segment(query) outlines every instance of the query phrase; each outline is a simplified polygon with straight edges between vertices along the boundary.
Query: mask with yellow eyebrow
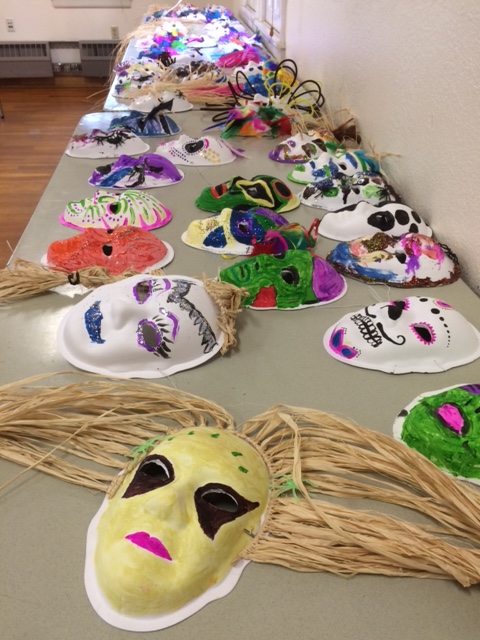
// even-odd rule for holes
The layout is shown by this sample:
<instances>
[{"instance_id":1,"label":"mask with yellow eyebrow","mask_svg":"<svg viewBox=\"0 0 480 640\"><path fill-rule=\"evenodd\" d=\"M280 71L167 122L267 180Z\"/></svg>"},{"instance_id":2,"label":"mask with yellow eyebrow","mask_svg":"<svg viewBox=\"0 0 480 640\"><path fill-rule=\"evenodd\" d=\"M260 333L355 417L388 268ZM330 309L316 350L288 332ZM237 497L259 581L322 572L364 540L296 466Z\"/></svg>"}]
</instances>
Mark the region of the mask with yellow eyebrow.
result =
<instances>
[{"instance_id":1,"label":"mask with yellow eyebrow","mask_svg":"<svg viewBox=\"0 0 480 640\"><path fill-rule=\"evenodd\" d=\"M131 617L158 616L177 611L223 580L259 525L267 504L268 492L268 471L259 453L247 442L232 432L205 427L198 427L165 437L125 478L100 514L97 526L89 531L96 539L93 557L96 584L114 611Z\"/></svg>"}]
</instances>

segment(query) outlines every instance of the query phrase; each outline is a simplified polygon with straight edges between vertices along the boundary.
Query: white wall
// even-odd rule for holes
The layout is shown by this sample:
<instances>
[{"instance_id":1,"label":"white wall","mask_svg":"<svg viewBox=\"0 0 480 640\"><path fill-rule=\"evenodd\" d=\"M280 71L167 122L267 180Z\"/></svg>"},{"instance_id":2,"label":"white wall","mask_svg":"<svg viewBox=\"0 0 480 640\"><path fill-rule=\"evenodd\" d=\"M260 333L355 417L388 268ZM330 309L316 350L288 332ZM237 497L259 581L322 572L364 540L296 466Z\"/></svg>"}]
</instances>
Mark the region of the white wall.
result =
<instances>
[{"instance_id":1,"label":"white wall","mask_svg":"<svg viewBox=\"0 0 480 640\"><path fill-rule=\"evenodd\" d=\"M357 118L365 142L371 143L377 151L400 154L385 160L384 169L405 203L414 208L429 221L437 238L451 247L458 254L467 282L480 294L480 183L478 154L480 142L480 3L476 0L403 0L396 2L389 0L288 0L287 21L287 56L296 60L303 78L311 77L321 81L331 109L350 108Z\"/></svg>"},{"instance_id":2,"label":"white wall","mask_svg":"<svg viewBox=\"0 0 480 640\"><path fill-rule=\"evenodd\" d=\"M132 0L131 9L57 9L53 7L51 0L0 0L0 40L8 42L13 41L58 41L103 40L111 38L111 26L118 26L120 38L124 37L138 26L143 16L151 5L166 7L175 5L175 0L166 0L155 3L150 0ZM15 33L8 33L6 27L6 18L14 19ZM232 8L233 0L226 0L218 3L230 9ZM198 3L199 7L207 6L210 2Z\"/></svg>"}]
</instances>

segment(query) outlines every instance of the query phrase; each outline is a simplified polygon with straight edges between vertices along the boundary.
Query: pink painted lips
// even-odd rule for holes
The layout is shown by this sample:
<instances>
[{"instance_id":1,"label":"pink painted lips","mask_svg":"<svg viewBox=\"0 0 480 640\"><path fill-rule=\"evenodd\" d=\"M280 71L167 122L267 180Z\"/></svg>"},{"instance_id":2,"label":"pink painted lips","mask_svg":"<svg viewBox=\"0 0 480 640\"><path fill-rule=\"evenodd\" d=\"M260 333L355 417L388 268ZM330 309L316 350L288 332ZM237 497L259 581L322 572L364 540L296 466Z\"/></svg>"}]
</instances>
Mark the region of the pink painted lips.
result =
<instances>
[{"instance_id":1,"label":"pink painted lips","mask_svg":"<svg viewBox=\"0 0 480 640\"><path fill-rule=\"evenodd\" d=\"M124 537L128 540L139 547L159 557L168 561L173 561L168 551L161 541L145 532L135 532Z\"/></svg>"}]
</instances>

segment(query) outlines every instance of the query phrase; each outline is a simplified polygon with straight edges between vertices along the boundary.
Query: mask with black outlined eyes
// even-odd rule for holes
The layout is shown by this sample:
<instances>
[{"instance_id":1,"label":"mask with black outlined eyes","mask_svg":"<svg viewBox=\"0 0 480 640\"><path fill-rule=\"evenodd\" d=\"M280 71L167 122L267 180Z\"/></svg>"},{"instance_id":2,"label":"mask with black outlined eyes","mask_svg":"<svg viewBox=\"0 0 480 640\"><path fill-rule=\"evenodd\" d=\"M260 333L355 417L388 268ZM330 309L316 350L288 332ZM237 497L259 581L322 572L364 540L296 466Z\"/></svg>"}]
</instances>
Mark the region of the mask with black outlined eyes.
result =
<instances>
[{"instance_id":1,"label":"mask with black outlined eyes","mask_svg":"<svg viewBox=\"0 0 480 640\"><path fill-rule=\"evenodd\" d=\"M241 552L248 545L259 526L267 504L269 483L267 470L260 454L248 443L233 432L203 427L179 431L163 438L125 478L111 500L107 499L91 526L89 536L94 539L86 560L94 565L95 588L87 583L87 591L94 607L105 620L123 628L136 629L136 619L151 625L143 631L164 627L161 617L177 611L199 598L202 605L218 596L215 589L230 572ZM180 611L180 619L195 612L191 609ZM116 624L118 613L124 624ZM98 608L99 596L105 602Z\"/></svg>"},{"instance_id":2,"label":"mask with black outlined eyes","mask_svg":"<svg viewBox=\"0 0 480 640\"><path fill-rule=\"evenodd\" d=\"M207 292L201 281L183 276L156 276L142 274L100 287L88 295L68 312L60 325L57 338L59 348L63 356L76 367L96 373L126 378L160 378L201 364L214 356L223 347L224 335L217 323L219 308Z\"/></svg>"},{"instance_id":3,"label":"mask with black outlined eyes","mask_svg":"<svg viewBox=\"0 0 480 640\"><path fill-rule=\"evenodd\" d=\"M272 176L264 175L256 175L249 181L238 175L227 182L211 187L205 188L194 202L198 207L207 211L220 213L224 208L247 207L257 207L270 209L280 213L290 211L298 207L300 203L298 198L284 182Z\"/></svg>"},{"instance_id":4,"label":"mask with black outlined eyes","mask_svg":"<svg viewBox=\"0 0 480 640\"><path fill-rule=\"evenodd\" d=\"M347 314L326 331L324 338L324 346L329 354L338 360L356 366L383 371L388 373L429 372L439 372L471 362L480 356L480 333L467 319L445 302L429 297L412 296L399 300L383 302L368 306L353 314Z\"/></svg>"}]
</instances>

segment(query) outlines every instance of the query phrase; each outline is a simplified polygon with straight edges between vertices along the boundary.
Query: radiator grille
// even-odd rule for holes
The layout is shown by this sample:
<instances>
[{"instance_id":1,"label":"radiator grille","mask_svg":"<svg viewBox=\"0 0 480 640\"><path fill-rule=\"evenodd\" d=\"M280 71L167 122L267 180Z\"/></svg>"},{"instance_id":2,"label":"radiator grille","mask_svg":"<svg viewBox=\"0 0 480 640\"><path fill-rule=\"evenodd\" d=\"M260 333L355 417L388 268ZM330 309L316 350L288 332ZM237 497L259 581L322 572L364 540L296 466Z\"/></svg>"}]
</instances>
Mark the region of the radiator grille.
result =
<instances>
[{"instance_id":1,"label":"radiator grille","mask_svg":"<svg viewBox=\"0 0 480 640\"><path fill-rule=\"evenodd\" d=\"M49 60L50 58L49 44L46 42L25 42L5 43L0 43L0 60L10 61L15 60L23 60L26 58L33 60Z\"/></svg>"},{"instance_id":2,"label":"radiator grille","mask_svg":"<svg viewBox=\"0 0 480 640\"><path fill-rule=\"evenodd\" d=\"M115 41L98 42L100 41L82 41L79 43L80 47L81 60L92 59L105 59L110 60L112 57L118 43Z\"/></svg>"},{"instance_id":3,"label":"radiator grille","mask_svg":"<svg viewBox=\"0 0 480 640\"><path fill-rule=\"evenodd\" d=\"M101 77L109 77L112 70L115 53L118 41L80 41L79 43L82 68L84 76Z\"/></svg>"},{"instance_id":4,"label":"radiator grille","mask_svg":"<svg viewBox=\"0 0 480 640\"><path fill-rule=\"evenodd\" d=\"M50 56L50 48L48 42L0 42L0 78L16 78L51 77L53 73Z\"/></svg>"}]
</instances>

